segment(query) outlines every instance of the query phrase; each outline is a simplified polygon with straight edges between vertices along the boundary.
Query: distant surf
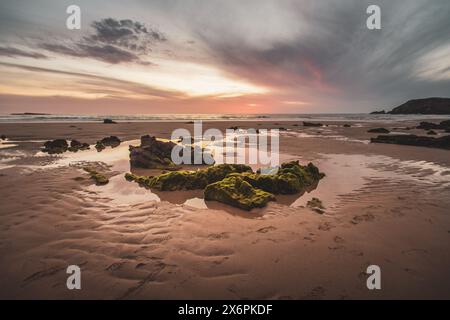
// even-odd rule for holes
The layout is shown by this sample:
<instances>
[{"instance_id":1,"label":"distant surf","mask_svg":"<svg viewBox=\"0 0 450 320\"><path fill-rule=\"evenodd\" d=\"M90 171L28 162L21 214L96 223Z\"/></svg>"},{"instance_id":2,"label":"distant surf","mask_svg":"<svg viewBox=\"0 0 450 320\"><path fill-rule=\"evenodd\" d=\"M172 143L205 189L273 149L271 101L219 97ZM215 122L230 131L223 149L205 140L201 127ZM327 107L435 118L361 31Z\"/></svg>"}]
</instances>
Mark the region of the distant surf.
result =
<instances>
[{"instance_id":1,"label":"distant surf","mask_svg":"<svg viewBox=\"0 0 450 320\"><path fill-rule=\"evenodd\" d=\"M415 120L446 119L450 119L450 115L408 115L372 114L275 114L154 114L112 115L87 115L53 114L25 113L17 113L13 114L6 114L0 115L0 122L20 123L27 122L99 122L105 119L110 119L116 121L136 122L157 121L173 122L180 121L193 121L197 120L210 121L307 121L331 121L368 122L375 121L386 122Z\"/></svg>"}]
</instances>

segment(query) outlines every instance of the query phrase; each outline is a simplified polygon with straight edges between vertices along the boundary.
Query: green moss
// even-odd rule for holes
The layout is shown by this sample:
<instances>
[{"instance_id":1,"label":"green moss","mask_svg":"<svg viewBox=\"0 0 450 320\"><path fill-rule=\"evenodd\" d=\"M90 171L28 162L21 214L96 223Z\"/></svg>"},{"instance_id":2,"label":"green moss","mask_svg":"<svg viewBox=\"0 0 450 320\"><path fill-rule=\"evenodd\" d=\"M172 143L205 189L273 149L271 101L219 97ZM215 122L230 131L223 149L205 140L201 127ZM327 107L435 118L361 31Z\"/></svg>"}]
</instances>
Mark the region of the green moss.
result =
<instances>
[{"instance_id":1,"label":"green moss","mask_svg":"<svg viewBox=\"0 0 450 320\"><path fill-rule=\"evenodd\" d=\"M318 213L323 214L324 212L325 207L324 207L322 202L320 199L313 197L312 199L307 202L307 206Z\"/></svg>"},{"instance_id":2,"label":"green moss","mask_svg":"<svg viewBox=\"0 0 450 320\"><path fill-rule=\"evenodd\" d=\"M129 181L134 181L146 187L156 189L162 191L191 190L200 189L204 189L207 185L221 180L231 173L239 173L247 171L251 172L251 168L245 165L225 164L220 164L222 165L213 166L195 171L190 171L184 170L168 172L162 174L154 177L139 176L129 173L124 176Z\"/></svg>"},{"instance_id":3,"label":"green moss","mask_svg":"<svg viewBox=\"0 0 450 320\"><path fill-rule=\"evenodd\" d=\"M323 178L324 174L319 172L319 169L310 163L306 166L301 166L298 161L291 161L293 162L283 163L277 173L264 175L257 173L248 173L246 172L240 175L244 179L254 187L255 187L274 194L293 194L298 193L313 185Z\"/></svg>"},{"instance_id":4,"label":"green moss","mask_svg":"<svg viewBox=\"0 0 450 320\"><path fill-rule=\"evenodd\" d=\"M96 183L98 185L104 185L108 183L109 183L109 179L107 177L93 169L89 167L84 167L83 170L90 174L91 179L93 179Z\"/></svg>"},{"instance_id":5,"label":"green moss","mask_svg":"<svg viewBox=\"0 0 450 320\"><path fill-rule=\"evenodd\" d=\"M225 164L217 165L195 171L188 171L184 170L164 173L154 177L139 176L129 173L124 176L126 180L136 182L145 187L152 188L162 191L205 189L205 199L218 201L248 210L254 207L264 206L269 201L274 200L273 194L293 194L301 192L317 183L324 175L311 163L305 166L300 165L298 161L283 163L277 173L266 175L258 173L254 173L249 166L236 164Z\"/></svg>"},{"instance_id":6,"label":"green moss","mask_svg":"<svg viewBox=\"0 0 450 320\"><path fill-rule=\"evenodd\" d=\"M224 203L245 210L250 210L254 208L260 208L265 206L270 201L275 201L275 196L272 194L259 189L255 188L249 183L237 175L233 175L220 181L210 184L206 187L204 192L205 200L216 201Z\"/></svg>"}]
</instances>

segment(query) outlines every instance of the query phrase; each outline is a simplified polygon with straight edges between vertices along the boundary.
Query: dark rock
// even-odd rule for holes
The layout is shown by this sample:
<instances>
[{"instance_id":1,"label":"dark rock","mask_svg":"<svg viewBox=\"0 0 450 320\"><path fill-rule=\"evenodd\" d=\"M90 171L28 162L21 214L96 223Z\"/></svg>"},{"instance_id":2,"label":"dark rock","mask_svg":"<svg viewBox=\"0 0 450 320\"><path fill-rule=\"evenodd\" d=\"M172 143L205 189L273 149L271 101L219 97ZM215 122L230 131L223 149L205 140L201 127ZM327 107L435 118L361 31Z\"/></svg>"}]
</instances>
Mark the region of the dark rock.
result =
<instances>
[{"instance_id":1,"label":"dark rock","mask_svg":"<svg viewBox=\"0 0 450 320\"><path fill-rule=\"evenodd\" d=\"M437 138L423 136L411 135L381 135L375 138L371 138L371 143L379 143L396 144L403 145L418 146L434 148L438 148L450 150L450 136L445 136Z\"/></svg>"},{"instance_id":2,"label":"dark rock","mask_svg":"<svg viewBox=\"0 0 450 320\"><path fill-rule=\"evenodd\" d=\"M350 124L344 124L343 127L348 128L352 127L351 126Z\"/></svg>"},{"instance_id":3,"label":"dark rock","mask_svg":"<svg viewBox=\"0 0 450 320\"><path fill-rule=\"evenodd\" d=\"M90 147L88 143L82 143L77 140L72 140L68 149L68 151L75 152L79 151L80 150L86 150L90 149Z\"/></svg>"},{"instance_id":4,"label":"dark rock","mask_svg":"<svg viewBox=\"0 0 450 320\"><path fill-rule=\"evenodd\" d=\"M283 127L281 127L280 126L279 131L287 131L287 129Z\"/></svg>"},{"instance_id":5,"label":"dark rock","mask_svg":"<svg viewBox=\"0 0 450 320\"><path fill-rule=\"evenodd\" d=\"M374 115L379 114L386 114L385 110L380 110L382 111L374 111L369 114L372 114Z\"/></svg>"},{"instance_id":6,"label":"dark rock","mask_svg":"<svg viewBox=\"0 0 450 320\"><path fill-rule=\"evenodd\" d=\"M450 120L446 120L439 123L439 124L428 122L421 122L417 128L417 129L430 130L443 130L450 129Z\"/></svg>"},{"instance_id":7,"label":"dark rock","mask_svg":"<svg viewBox=\"0 0 450 320\"><path fill-rule=\"evenodd\" d=\"M450 128L450 120L445 120L441 122L440 121L440 126L444 128Z\"/></svg>"},{"instance_id":8,"label":"dark rock","mask_svg":"<svg viewBox=\"0 0 450 320\"><path fill-rule=\"evenodd\" d=\"M117 122L116 122L111 119L104 119L103 122L105 124L117 124Z\"/></svg>"},{"instance_id":9,"label":"dark rock","mask_svg":"<svg viewBox=\"0 0 450 320\"><path fill-rule=\"evenodd\" d=\"M450 98L428 98L424 99L419 99L411 100L393 109L389 114L444 114L450 114Z\"/></svg>"},{"instance_id":10,"label":"dark rock","mask_svg":"<svg viewBox=\"0 0 450 320\"><path fill-rule=\"evenodd\" d=\"M5 135L1 135L0 138L2 140L6 140L6 136Z\"/></svg>"},{"instance_id":11,"label":"dark rock","mask_svg":"<svg viewBox=\"0 0 450 320\"><path fill-rule=\"evenodd\" d=\"M308 127L321 127L324 125L320 123L304 122L303 122L303 126Z\"/></svg>"},{"instance_id":12,"label":"dark rock","mask_svg":"<svg viewBox=\"0 0 450 320\"><path fill-rule=\"evenodd\" d=\"M391 132L387 129L383 128L372 128L374 129L370 129L366 132L371 133L387 133Z\"/></svg>"},{"instance_id":13,"label":"dark rock","mask_svg":"<svg viewBox=\"0 0 450 320\"><path fill-rule=\"evenodd\" d=\"M100 152L106 148L108 146L114 148L120 145L121 141L118 137L114 136L108 136L110 137L106 137L101 140L97 141L95 148L96 148L98 152Z\"/></svg>"},{"instance_id":14,"label":"dark rock","mask_svg":"<svg viewBox=\"0 0 450 320\"><path fill-rule=\"evenodd\" d=\"M435 131L431 130L430 130L426 133L429 135L437 135L437 133Z\"/></svg>"},{"instance_id":15,"label":"dark rock","mask_svg":"<svg viewBox=\"0 0 450 320\"><path fill-rule=\"evenodd\" d=\"M46 141L42 150L42 151L51 154L59 154L63 153L67 151L69 146L68 145L67 141L64 139L54 139L56 140Z\"/></svg>"},{"instance_id":16,"label":"dark rock","mask_svg":"<svg viewBox=\"0 0 450 320\"><path fill-rule=\"evenodd\" d=\"M234 126L230 127L227 129L236 130L234 131L239 130L239 127L235 126Z\"/></svg>"},{"instance_id":17,"label":"dark rock","mask_svg":"<svg viewBox=\"0 0 450 320\"><path fill-rule=\"evenodd\" d=\"M172 149L177 145L170 141L166 142L160 141L154 137L146 135L141 137L141 145L138 147L130 146L130 163L131 167L162 169L166 169L175 170L179 168L172 162L171 157ZM193 165L194 161L195 153L202 153L202 161L204 161L204 157L203 156L211 158L211 162L213 162L212 156L203 149L197 146L193 147L191 146L184 146L184 148L190 148L191 156L191 162ZM201 163L206 165L205 161Z\"/></svg>"}]
</instances>

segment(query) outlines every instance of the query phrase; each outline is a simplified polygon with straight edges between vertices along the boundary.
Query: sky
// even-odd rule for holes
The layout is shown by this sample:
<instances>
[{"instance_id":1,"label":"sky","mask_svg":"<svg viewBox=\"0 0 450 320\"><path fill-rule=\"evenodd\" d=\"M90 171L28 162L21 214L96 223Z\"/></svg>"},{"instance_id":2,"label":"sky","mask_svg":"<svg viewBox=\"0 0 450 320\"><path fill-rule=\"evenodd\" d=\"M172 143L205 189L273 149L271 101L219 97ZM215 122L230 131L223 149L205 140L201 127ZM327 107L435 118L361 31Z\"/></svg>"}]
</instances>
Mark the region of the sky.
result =
<instances>
[{"instance_id":1,"label":"sky","mask_svg":"<svg viewBox=\"0 0 450 320\"><path fill-rule=\"evenodd\" d=\"M114 114L221 113L363 113L383 109L388 110L410 99L430 97L450 97L450 1L446 0L340 0L154 0L150 1L62 0L0 0L0 113L23 112L40 112L60 114ZM369 30L366 25L368 5L378 5L381 10L381 30ZM70 30L66 27L67 9L72 4L81 8L81 30Z\"/></svg>"}]
</instances>

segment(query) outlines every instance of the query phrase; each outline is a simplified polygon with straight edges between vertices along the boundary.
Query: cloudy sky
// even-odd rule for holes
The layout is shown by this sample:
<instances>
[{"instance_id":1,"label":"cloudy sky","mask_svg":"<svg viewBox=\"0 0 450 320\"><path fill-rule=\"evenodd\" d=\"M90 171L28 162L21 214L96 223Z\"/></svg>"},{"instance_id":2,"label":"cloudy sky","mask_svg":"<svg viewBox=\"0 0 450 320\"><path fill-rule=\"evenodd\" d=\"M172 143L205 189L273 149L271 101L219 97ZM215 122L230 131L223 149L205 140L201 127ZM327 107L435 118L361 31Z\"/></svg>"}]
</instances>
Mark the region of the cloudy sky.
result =
<instances>
[{"instance_id":1,"label":"cloudy sky","mask_svg":"<svg viewBox=\"0 0 450 320\"><path fill-rule=\"evenodd\" d=\"M138 113L331 113L364 112L393 107L409 99L436 96L450 97L450 0L373 0L369 1L353 0L152 0L145 1L63 0L0 0L0 113L27 112L121 114ZM368 30L366 26L366 9L371 3L381 7L382 30ZM67 30L66 25L66 8L73 3L81 8L81 30Z\"/></svg>"}]
</instances>

